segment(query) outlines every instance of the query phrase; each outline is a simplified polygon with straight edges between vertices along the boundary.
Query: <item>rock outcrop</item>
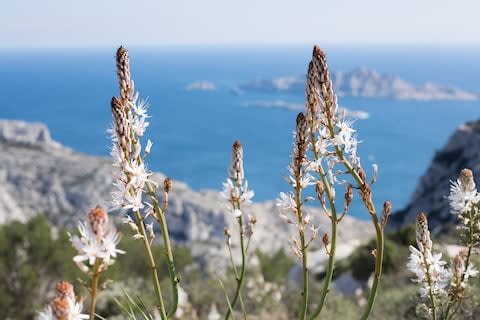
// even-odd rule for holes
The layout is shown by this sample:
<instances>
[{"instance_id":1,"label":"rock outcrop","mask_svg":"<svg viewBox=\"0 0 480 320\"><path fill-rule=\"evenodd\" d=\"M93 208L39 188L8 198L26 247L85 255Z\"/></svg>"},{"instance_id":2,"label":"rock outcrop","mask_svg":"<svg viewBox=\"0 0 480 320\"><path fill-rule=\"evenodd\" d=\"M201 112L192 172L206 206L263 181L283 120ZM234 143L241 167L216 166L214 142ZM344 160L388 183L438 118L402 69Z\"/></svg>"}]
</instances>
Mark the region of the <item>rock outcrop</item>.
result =
<instances>
[{"instance_id":1,"label":"rock outcrop","mask_svg":"<svg viewBox=\"0 0 480 320\"><path fill-rule=\"evenodd\" d=\"M39 124L30 124L19 121L0 121L0 223L12 220L25 220L36 214L45 214L52 223L59 226L73 226L82 218L89 209L98 204L108 206L113 181L111 160L107 158L94 157L78 153L59 144L51 139L47 128ZM167 217L171 234L175 241L191 246L193 254L201 259L208 259L211 263L217 257L223 260L225 255L223 227L234 222L219 197L219 193L213 190L193 191L184 183L174 180ZM294 231L279 218L273 201L251 204L247 211L258 218L252 246L268 252L288 245L288 235ZM372 236L373 231L368 222L346 217L342 222L339 234L339 241L343 244L350 244L355 247ZM312 208L311 212L320 228L319 234L329 233L329 224L326 217L317 209ZM160 183L166 176L157 172L152 178Z\"/></svg>"},{"instance_id":2,"label":"rock outcrop","mask_svg":"<svg viewBox=\"0 0 480 320\"><path fill-rule=\"evenodd\" d=\"M446 197L449 193L450 185L450 180L456 180L460 171L464 168L468 168L472 169L478 183L480 176L480 121L473 121L460 126L449 139L446 145L439 151L435 155L429 167L420 180L407 207L392 216L391 227L415 222L416 217L421 210L428 214L430 228L435 232L442 231L443 227L449 222L456 223L456 217L450 213L449 203Z\"/></svg>"}]
</instances>

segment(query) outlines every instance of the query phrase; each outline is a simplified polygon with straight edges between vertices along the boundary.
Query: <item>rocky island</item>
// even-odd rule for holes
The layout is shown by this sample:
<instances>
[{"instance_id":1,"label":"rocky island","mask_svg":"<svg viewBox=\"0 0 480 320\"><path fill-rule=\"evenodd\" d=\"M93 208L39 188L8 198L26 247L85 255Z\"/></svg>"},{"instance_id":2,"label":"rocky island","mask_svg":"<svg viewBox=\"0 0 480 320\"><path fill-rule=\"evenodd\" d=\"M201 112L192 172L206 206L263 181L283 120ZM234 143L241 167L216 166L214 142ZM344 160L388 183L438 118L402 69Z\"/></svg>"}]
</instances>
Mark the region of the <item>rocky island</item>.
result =
<instances>
[{"instance_id":1,"label":"rocky island","mask_svg":"<svg viewBox=\"0 0 480 320\"><path fill-rule=\"evenodd\" d=\"M361 67L347 72L338 71L331 74L332 81L337 95L342 96L367 97L381 97L402 100L478 100L480 95L450 86L445 86L428 82L420 86L416 86L395 75L383 74L365 67ZM240 85L234 92L238 93L251 91L270 92L281 92L304 93L306 82L306 76L293 76L279 77L268 79L257 79L251 82Z\"/></svg>"}]
</instances>

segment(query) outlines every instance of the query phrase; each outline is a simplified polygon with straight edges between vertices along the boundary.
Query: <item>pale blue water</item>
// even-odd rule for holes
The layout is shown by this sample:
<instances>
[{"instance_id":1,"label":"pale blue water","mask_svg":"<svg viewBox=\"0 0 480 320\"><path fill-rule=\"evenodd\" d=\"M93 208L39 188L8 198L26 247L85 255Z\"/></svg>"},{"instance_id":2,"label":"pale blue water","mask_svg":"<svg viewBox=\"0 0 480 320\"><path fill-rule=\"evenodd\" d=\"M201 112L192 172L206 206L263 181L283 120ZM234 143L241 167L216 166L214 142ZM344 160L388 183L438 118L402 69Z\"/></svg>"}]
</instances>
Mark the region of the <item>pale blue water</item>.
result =
<instances>
[{"instance_id":1,"label":"pale blue water","mask_svg":"<svg viewBox=\"0 0 480 320\"><path fill-rule=\"evenodd\" d=\"M248 93L242 96L232 95L229 91L231 87L260 77L264 78L304 74L312 51L309 47L272 47L268 48L174 48L142 49L134 48L130 50L133 77L142 97L148 97L151 104L150 112L152 117L148 135L155 144L148 162L151 169L164 172L174 178L185 181L195 189L210 188L219 189L229 163L231 143L239 138L244 146L247 178L255 191L257 200L274 199L279 192L289 190L283 178L289 158L296 111L275 109L245 108L242 103L253 100L281 100L302 103L305 98L300 94ZM106 130L111 121L109 101L117 92L114 58L115 48L108 49L37 51L0 51L0 118L19 119L44 122L49 126L54 138L68 146L85 153L97 155L108 155L110 144ZM480 102L424 102L353 98L340 98L340 104L351 109L365 110L371 114L369 120L358 120L355 125L361 139L360 152L365 167L374 162L380 164L379 181L374 191L379 204L385 199L392 200L396 209L405 206L413 191L418 179L427 167L434 154L446 141L455 128L466 121L477 119L480 113ZM480 92L480 48L389 48L327 47L330 68L334 70L348 70L362 65L383 72L396 74L413 83L420 84L427 81L458 86L474 92ZM212 92L186 91L186 86L196 80L208 80L217 84L217 90ZM363 218L369 217L356 205L351 214Z\"/></svg>"}]
</instances>

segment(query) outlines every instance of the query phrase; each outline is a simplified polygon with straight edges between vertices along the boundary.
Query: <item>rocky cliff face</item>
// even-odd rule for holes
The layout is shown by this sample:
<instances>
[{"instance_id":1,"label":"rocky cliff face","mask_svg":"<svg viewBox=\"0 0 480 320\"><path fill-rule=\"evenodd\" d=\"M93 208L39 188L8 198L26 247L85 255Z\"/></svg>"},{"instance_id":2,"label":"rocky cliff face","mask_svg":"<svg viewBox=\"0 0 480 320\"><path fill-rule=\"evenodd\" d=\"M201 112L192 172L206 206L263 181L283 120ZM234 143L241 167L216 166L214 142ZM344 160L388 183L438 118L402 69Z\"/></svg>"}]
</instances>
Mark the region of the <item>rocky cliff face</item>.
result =
<instances>
[{"instance_id":1,"label":"rocky cliff face","mask_svg":"<svg viewBox=\"0 0 480 320\"><path fill-rule=\"evenodd\" d=\"M450 138L445 146L439 151L435 155L430 166L420 180L408 206L402 210L393 215L391 227L415 222L416 217L421 210L428 214L430 227L435 232L441 231L443 226L449 222L456 223L456 217L450 213L449 204L446 198L449 194L450 180L456 180L461 169L465 168L469 168L473 170L477 183L480 176L480 120L467 123L459 127Z\"/></svg>"},{"instance_id":2,"label":"rocky cliff face","mask_svg":"<svg viewBox=\"0 0 480 320\"><path fill-rule=\"evenodd\" d=\"M40 124L31 124L19 121L0 120L0 223L12 220L24 220L36 214L44 214L57 226L73 226L91 208L98 204L108 207L113 179L111 159L84 155L67 148L52 140L47 128ZM209 252L209 260L215 255L223 259L225 254L223 228L234 221L219 198L218 192L213 190L193 191L185 183L174 181L168 213L169 229L174 240L191 246L194 254L198 257L204 256L205 252ZM247 209L258 218L252 245L266 252L288 245L288 235L294 232L279 218L273 200L261 203L254 203ZM350 251L372 235L373 231L368 222L346 217L342 222L339 236L341 244L351 244ZM329 224L323 214L317 209L312 208L316 221L320 226L319 234L329 233ZM159 173L154 175L155 181L162 182L165 176Z\"/></svg>"}]
</instances>

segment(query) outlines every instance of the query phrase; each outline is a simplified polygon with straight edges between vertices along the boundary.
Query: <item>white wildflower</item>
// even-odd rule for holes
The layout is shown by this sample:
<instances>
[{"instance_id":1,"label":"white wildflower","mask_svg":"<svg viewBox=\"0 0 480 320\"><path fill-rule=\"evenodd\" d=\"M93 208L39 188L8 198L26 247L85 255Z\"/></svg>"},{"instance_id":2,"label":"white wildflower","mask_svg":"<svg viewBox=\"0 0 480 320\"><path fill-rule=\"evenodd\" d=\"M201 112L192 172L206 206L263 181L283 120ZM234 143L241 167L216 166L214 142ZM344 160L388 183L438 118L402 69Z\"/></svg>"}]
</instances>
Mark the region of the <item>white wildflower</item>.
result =
<instances>
[{"instance_id":1,"label":"white wildflower","mask_svg":"<svg viewBox=\"0 0 480 320\"><path fill-rule=\"evenodd\" d=\"M242 214L242 211L239 209L234 209L233 208L232 213L235 218L239 218Z\"/></svg>"},{"instance_id":2,"label":"white wildflower","mask_svg":"<svg viewBox=\"0 0 480 320\"><path fill-rule=\"evenodd\" d=\"M471 170L467 169L463 169L461 172L459 177L456 182L451 181L450 194L448 197L453 214L462 214L467 212L472 209L473 205L477 204L480 200L480 196L477 191L473 178L473 174Z\"/></svg>"},{"instance_id":3,"label":"white wildflower","mask_svg":"<svg viewBox=\"0 0 480 320\"><path fill-rule=\"evenodd\" d=\"M107 224L108 216L106 212L100 207L96 207L90 211L88 215L89 219L89 223L81 222L78 225L78 231L80 236L74 235L75 236L70 235L70 239L74 248L79 252L73 259L83 271L88 270L88 267L84 264L85 260L90 266L94 265L96 259L101 259L103 264L106 266L110 265L114 262L112 258L116 258L117 254L123 254L126 252L116 248L116 247L120 240L120 235L113 226ZM127 223L132 224L127 218Z\"/></svg>"},{"instance_id":4,"label":"white wildflower","mask_svg":"<svg viewBox=\"0 0 480 320\"><path fill-rule=\"evenodd\" d=\"M129 174L130 178L129 185L133 186L136 189L143 189L143 188L151 173L147 172L146 170L143 162L139 163L135 162L131 163L127 163L124 167L124 170Z\"/></svg>"},{"instance_id":5,"label":"white wildflower","mask_svg":"<svg viewBox=\"0 0 480 320\"><path fill-rule=\"evenodd\" d=\"M53 314L52 309L50 306L46 306L41 312L39 312L38 316L38 320L56 320Z\"/></svg>"},{"instance_id":6,"label":"white wildflower","mask_svg":"<svg viewBox=\"0 0 480 320\"><path fill-rule=\"evenodd\" d=\"M471 264L470 263L467 269L464 274L464 281L466 282L469 278L476 277L478 276L479 271Z\"/></svg>"},{"instance_id":7,"label":"white wildflower","mask_svg":"<svg viewBox=\"0 0 480 320\"><path fill-rule=\"evenodd\" d=\"M89 315L87 314L82 314L83 304L80 302L76 302L75 299L69 298L68 297L69 307L69 313L68 320L76 320L89 319Z\"/></svg>"},{"instance_id":8,"label":"white wildflower","mask_svg":"<svg viewBox=\"0 0 480 320\"><path fill-rule=\"evenodd\" d=\"M140 209L144 208L144 205L142 201L142 192L140 191L132 195L131 193L126 193L123 200L122 207L124 209L131 209L134 211L140 210Z\"/></svg>"},{"instance_id":9,"label":"white wildflower","mask_svg":"<svg viewBox=\"0 0 480 320\"><path fill-rule=\"evenodd\" d=\"M148 155L150 152L153 144L149 138L147 141L146 147L145 145L145 149L144 151L145 155Z\"/></svg>"},{"instance_id":10,"label":"white wildflower","mask_svg":"<svg viewBox=\"0 0 480 320\"><path fill-rule=\"evenodd\" d=\"M279 196L276 201L276 206L284 210L289 211L287 210L292 210L296 211L296 204L293 193L291 191L287 194L283 192L280 192Z\"/></svg>"}]
</instances>

